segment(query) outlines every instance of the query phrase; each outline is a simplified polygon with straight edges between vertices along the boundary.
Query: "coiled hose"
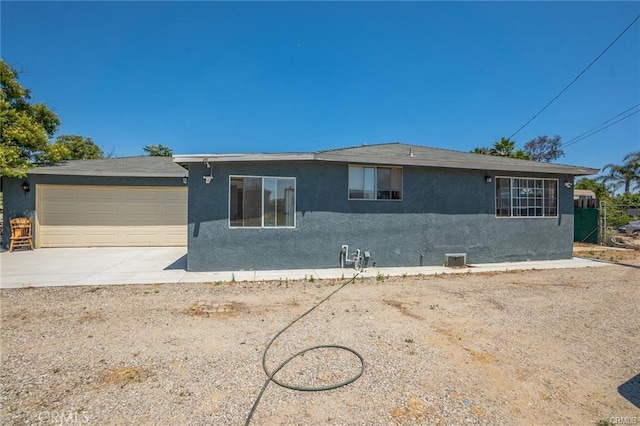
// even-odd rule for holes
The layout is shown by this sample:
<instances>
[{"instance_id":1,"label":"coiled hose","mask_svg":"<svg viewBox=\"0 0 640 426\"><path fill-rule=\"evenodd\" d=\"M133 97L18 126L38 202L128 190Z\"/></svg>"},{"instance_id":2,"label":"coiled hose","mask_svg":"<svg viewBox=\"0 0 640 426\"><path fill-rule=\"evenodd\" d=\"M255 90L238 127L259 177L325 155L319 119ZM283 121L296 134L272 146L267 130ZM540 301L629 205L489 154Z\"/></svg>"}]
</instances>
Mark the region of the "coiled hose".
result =
<instances>
[{"instance_id":1,"label":"coiled hose","mask_svg":"<svg viewBox=\"0 0 640 426\"><path fill-rule=\"evenodd\" d=\"M359 353L352 349L345 346L337 345L319 345L307 348L300 351L288 358L275 368L273 372L269 372L266 363L267 354L274 341L289 328L314 310L343 288L355 281L359 273L356 273L352 278L343 284L311 308L290 323L276 334L270 341L263 352L262 361L262 367L267 377L246 419L245 426L248 426L260 401L270 382L272 382L284 388L299 391L322 391L334 389L347 385L355 381L362 376L364 369L364 359ZM330 385L315 387L303 387L290 385L282 382L273 377L291 361L297 357L313 350L326 348L344 350L353 354L359 359L361 364L359 372L354 376L340 383Z\"/></svg>"}]
</instances>

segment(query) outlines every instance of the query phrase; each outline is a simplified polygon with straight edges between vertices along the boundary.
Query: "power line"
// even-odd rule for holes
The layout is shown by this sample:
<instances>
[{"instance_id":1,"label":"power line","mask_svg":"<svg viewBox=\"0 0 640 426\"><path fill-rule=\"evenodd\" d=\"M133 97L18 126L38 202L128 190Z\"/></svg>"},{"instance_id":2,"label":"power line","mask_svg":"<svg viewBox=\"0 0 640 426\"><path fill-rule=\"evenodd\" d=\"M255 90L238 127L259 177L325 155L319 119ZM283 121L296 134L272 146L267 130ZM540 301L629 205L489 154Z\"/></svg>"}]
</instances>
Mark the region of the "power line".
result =
<instances>
[{"instance_id":1,"label":"power line","mask_svg":"<svg viewBox=\"0 0 640 426\"><path fill-rule=\"evenodd\" d=\"M561 147L562 148L571 144L577 139L578 139L587 134L597 129L629 111L634 109L640 106L640 104L637 104L633 106L622 112L592 128L584 132L577 136L562 144Z\"/></svg>"},{"instance_id":2,"label":"power line","mask_svg":"<svg viewBox=\"0 0 640 426\"><path fill-rule=\"evenodd\" d=\"M604 127L585 136L575 140L572 142L562 145L563 148L574 144L578 142L596 134L607 128L612 126L634 115L635 114L640 113L640 110L638 110Z\"/></svg>"},{"instance_id":3,"label":"power line","mask_svg":"<svg viewBox=\"0 0 640 426\"><path fill-rule=\"evenodd\" d=\"M566 86L550 101L539 111L507 139L513 138L517 134L536 118L544 111L557 99L571 86L597 61L621 38L624 33L640 19L640 15L638 15L596 58L583 70Z\"/></svg>"}]
</instances>

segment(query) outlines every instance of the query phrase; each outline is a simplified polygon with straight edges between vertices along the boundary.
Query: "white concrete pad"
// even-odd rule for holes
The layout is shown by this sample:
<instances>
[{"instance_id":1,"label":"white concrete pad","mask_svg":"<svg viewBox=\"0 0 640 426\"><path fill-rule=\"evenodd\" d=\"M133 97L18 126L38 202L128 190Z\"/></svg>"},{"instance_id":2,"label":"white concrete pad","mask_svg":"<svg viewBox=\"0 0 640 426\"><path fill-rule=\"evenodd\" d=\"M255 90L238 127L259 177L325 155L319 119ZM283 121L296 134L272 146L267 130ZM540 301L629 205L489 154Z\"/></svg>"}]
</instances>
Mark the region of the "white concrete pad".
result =
<instances>
[{"instance_id":1,"label":"white concrete pad","mask_svg":"<svg viewBox=\"0 0 640 426\"><path fill-rule=\"evenodd\" d=\"M154 247L150 248L69 248L41 249L30 251L0 252L0 288L83 285L154 283L158 282L167 283L178 282L185 276L184 263L180 261L186 253L186 247Z\"/></svg>"},{"instance_id":2,"label":"white concrete pad","mask_svg":"<svg viewBox=\"0 0 640 426\"><path fill-rule=\"evenodd\" d=\"M242 281L267 281L313 279L350 279L359 271L349 268L305 269L260 271L185 272L186 247L153 247L149 248L92 248L40 249L32 251L0 252L0 288L14 288L29 287L132 284L217 282ZM477 264L462 268L450 268L439 266L415 267L383 267L369 268L359 272L359 276L368 277L385 276L453 274L520 270L594 267L606 266L610 263L581 258L562 260Z\"/></svg>"}]
</instances>

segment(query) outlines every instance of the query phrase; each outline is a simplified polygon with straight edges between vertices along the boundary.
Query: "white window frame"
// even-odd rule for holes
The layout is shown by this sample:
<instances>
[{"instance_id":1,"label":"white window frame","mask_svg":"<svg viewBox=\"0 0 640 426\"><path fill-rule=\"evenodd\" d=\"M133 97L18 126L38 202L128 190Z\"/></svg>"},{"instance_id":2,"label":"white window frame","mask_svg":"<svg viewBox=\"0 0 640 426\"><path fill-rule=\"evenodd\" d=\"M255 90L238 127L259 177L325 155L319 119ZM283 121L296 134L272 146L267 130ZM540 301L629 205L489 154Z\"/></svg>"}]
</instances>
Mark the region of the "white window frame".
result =
<instances>
[{"instance_id":1,"label":"white window frame","mask_svg":"<svg viewBox=\"0 0 640 426\"><path fill-rule=\"evenodd\" d=\"M295 177L275 176L236 175L229 175L228 188L228 229L292 229L296 228L297 222L297 182ZM246 178L261 179L261 226L231 226L231 182L233 178ZM264 209L264 179L286 179L294 181L293 219L293 226L265 226L264 221L265 214Z\"/></svg>"},{"instance_id":2,"label":"white window frame","mask_svg":"<svg viewBox=\"0 0 640 426\"><path fill-rule=\"evenodd\" d=\"M560 199L559 195L560 189L559 184L559 180L554 178L541 178L533 177L511 176L495 176L494 191L494 214L496 218L518 218L527 219L554 218L558 218L560 207ZM541 181L542 197L542 206L540 207L542 211L542 215L529 215L525 216L521 215L514 215L513 212L514 208L513 204L514 196L513 198L514 182L515 179L528 180L537 180ZM498 200L497 185L498 179L509 179L509 215L498 215ZM555 197L556 201L556 211L555 215L551 215L545 214L545 193L545 181L555 181L556 191Z\"/></svg>"},{"instance_id":3,"label":"white window frame","mask_svg":"<svg viewBox=\"0 0 640 426\"><path fill-rule=\"evenodd\" d=\"M348 200L359 201L368 201L399 202L403 201L404 197L404 172L403 167L399 166L383 165L359 164L348 164L347 183L347 196ZM374 198L354 198L350 197L349 176L349 169L353 167L362 168L372 168L375 170L373 179L374 183ZM379 168L392 169L400 169L400 184L401 198L397 199L389 198L390 199L381 198L377 198L377 174Z\"/></svg>"}]
</instances>

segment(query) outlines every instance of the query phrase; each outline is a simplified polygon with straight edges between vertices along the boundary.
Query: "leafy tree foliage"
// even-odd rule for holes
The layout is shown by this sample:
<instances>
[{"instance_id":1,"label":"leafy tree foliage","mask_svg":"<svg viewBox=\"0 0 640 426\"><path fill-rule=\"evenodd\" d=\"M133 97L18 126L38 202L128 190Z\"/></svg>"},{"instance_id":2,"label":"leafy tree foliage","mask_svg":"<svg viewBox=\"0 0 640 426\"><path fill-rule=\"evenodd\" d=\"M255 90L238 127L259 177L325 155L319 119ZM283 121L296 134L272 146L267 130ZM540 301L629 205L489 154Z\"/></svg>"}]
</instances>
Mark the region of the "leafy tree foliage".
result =
<instances>
[{"instance_id":1,"label":"leafy tree foliage","mask_svg":"<svg viewBox=\"0 0 640 426\"><path fill-rule=\"evenodd\" d=\"M607 201L607 221L608 227L616 228L638 218L627 214L630 209L635 209L640 208L640 193L627 193L625 194L619 194L612 197Z\"/></svg>"},{"instance_id":2,"label":"leafy tree foliage","mask_svg":"<svg viewBox=\"0 0 640 426\"><path fill-rule=\"evenodd\" d=\"M173 151L170 147L160 144L156 145L147 145L142 149L150 156L158 156L169 157L173 155Z\"/></svg>"},{"instance_id":3,"label":"leafy tree foliage","mask_svg":"<svg viewBox=\"0 0 640 426\"><path fill-rule=\"evenodd\" d=\"M575 188L592 190L600 201L605 201L607 208L607 220L608 226L614 229L635 219L627 214L630 209L635 209L640 208L640 163L640 151L636 151L627 154L623 159L623 164L618 165L614 164L608 164L603 169L606 173L595 178L596 179L583 178L576 182ZM622 194L615 194L621 187L626 191ZM636 192L631 192L636 188Z\"/></svg>"},{"instance_id":4,"label":"leafy tree foliage","mask_svg":"<svg viewBox=\"0 0 640 426\"><path fill-rule=\"evenodd\" d=\"M482 147L476 148L470 152L474 153L497 156L524 159L531 159L530 155L522 149L516 149L516 142L506 138L502 137L500 141L495 141L492 147Z\"/></svg>"},{"instance_id":5,"label":"leafy tree foliage","mask_svg":"<svg viewBox=\"0 0 640 426\"><path fill-rule=\"evenodd\" d=\"M62 135L57 137L55 142L49 145L45 151L36 155L36 162L44 164L49 164L67 160L86 159L97 159L106 157L100 147L94 143L93 139L77 135Z\"/></svg>"},{"instance_id":6,"label":"leafy tree foliage","mask_svg":"<svg viewBox=\"0 0 640 426\"><path fill-rule=\"evenodd\" d=\"M598 179L610 188L614 192L623 187L625 194L630 194L632 187L640 188L640 151L627 153L623 159L623 163L619 165L611 163L604 166L602 171L606 173L598 178Z\"/></svg>"},{"instance_id":7,"label":"leafy tree foliage","mask_svg":"<svg viewBox=\"0 0 640 426\"><path fill-rule=\"evenodd\" d=\"M561 148L562 144L560 135L555 135L552 139L545 135L544 135L533 139L525 144L524 149L530 156L532 160L543 162L550 162L564 156L564 152Z\"/></svg>"},{"instance_id":8,"label":"leafy tree foliage","mask_svg":"<svg viewBox=\"0 0 640 426\"><path fill-rule=\"evenodd\" d=\"M42 103L31 103L32 96L30 90L22 87L17 81L18 73L4 61L0 59L0 172L6 176L21 176L25 174L27 169L37 154L46 151L49 143L48 139L55 133L60 123L59 117Z\"/></svg>"},{"instance_id":9,"label":"leafy tree foliage","mask_svg":"<svg viewBox=\"0 0 640 426\"><path fill-rule=\"evenodd\" d=\"M486 155L491 155L491 149L487 147L476 147L470 152L472 153Z\"/></svg>"},{"instance_id":10,"label":"leafy tree foliage","mask_svg":"<svg viewBox=\"0 0 640 426\"><path fill-rule=\"evenodd\" d=\"M63 135L58 137L54 143L50 142L60 124L59 117L43 103L32 103L31 91L21 86L18 81L18 73L9 65L5 61L0 59L0 173L5 176L24 176L28 168L35 163L42 164L48 164L65 160L103 158L103 151L90 138L74 135Z\"/></svg>"},{"instance_id":11,"label":"leafy tree foliage","mask_svg":"<svg viewBox=\"0 0 640 426\"><path fill-rule=\"evenodd\" d=\"M594 179L586 178L582 178L577 181L574 188L579 189L589 190L593 191L598 199L603 200L608 200L610 197L610 195L605 184Z\"/></svg>"}]
</instances>

